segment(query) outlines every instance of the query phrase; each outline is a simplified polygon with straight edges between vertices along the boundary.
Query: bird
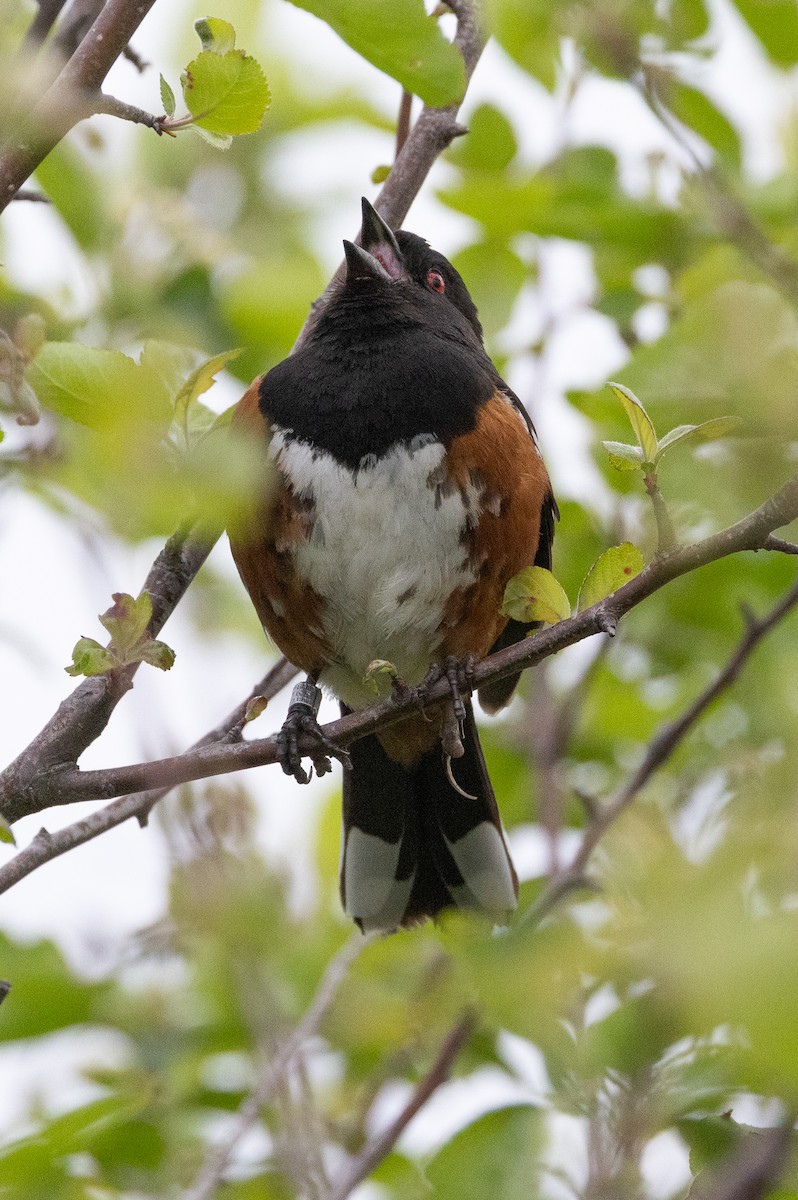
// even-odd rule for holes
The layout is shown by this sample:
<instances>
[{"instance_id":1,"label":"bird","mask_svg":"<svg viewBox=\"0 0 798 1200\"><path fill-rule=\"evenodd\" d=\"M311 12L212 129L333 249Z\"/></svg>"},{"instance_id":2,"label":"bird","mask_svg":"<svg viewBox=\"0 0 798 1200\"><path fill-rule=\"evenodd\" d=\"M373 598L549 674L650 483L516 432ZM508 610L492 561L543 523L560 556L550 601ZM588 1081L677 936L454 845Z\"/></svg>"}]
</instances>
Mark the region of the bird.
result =
<instances>
[{"instance_id":1,"label":"bird","mask_svg":"<svg viewBox=\"0 0 798 1200\"><path fill-rule=\"evenodd\" d=\"M307 679L296 686L279 742L283 770L306 783L297 748L299 734L312 731L318 740L317 769L329 767L326 751L336 752L316 723L322 686L333 693L345 714L374 704L373 663L387 663L400 689L423 698L431 679L448 677L459 727L454 760L441 744L445 707L425 710L351 743L343 781L343 822L340 888L344 911L365 931L410 927L451 907L477 910L499 925L507 922L517 904L518 882L478 736L469 689L474 662L525 637L531 629L501 612L506 583L529 564L550 568L557 507L531 419L486 352L476 306L456 268L416 233L392 229L364 197L359 244L344 240L345 272L291 355L254 380L237 405L231 426L263 455L263 488L249 529L228 531L234 561L266 634ZM519 675L481 686L480 705L491 714L509 702Z\"/></svg>"}]
</instances>

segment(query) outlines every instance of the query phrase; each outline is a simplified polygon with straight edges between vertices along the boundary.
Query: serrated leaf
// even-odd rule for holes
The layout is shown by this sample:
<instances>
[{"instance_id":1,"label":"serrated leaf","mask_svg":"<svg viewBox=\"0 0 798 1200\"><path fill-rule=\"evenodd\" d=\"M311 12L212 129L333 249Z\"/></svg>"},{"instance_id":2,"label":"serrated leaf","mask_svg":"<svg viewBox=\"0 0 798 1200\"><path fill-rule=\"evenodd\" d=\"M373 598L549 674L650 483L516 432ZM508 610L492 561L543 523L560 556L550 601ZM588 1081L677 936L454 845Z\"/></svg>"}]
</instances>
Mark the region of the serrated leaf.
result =
<instances>
[{"instance_id":1,"label":"serrated leaf","mask_svg":"<svg viewBox=\"0 0 798 1200\"><path fill-rule=\"evenodd\" d=\"M175 651L165 643L154 639L148 639L133 648L134 658L129 658L128 661L143 661L163 671L170 670L175 661Z\"/></svg>"},{"instance_id":2,"label":"serrated leaf","mask_svg":"<svg viewBox=\"0 0 798 1200\"><path fill-rule=\"evenodd\" d=\"M542 621L548 624L555 624L571 615L570 603L562 587L550 571L537 565L525 569L509 581L506 587L501 612L505 615L522 622Z\"/></svg>"},{"instance_id":3,"label":"serrated leaf","mask_svg":"<svg viewBox=\"0 0 798 1200\"><path fill-rule=\"evenodd\" d=\"M234 27L228 22L219 18L209 17L197 20L194 25L195 30L200 38L203 49L222 54L234 49L236 36Z\"/></svg>"},{"instance_id":4,"label":"serrated leaf","mask_svg":"<svg viewBox=\"0 0 798 1200\"><path fill-rule=\"evenodd\" d=\"M4 817L0 816L0 843L10 844L14 845L16 844L13 832L8 822Z\"/></svg>"},{"instance_id":5,"label":"serrated leaf","mask_svg":"<svg viewBox=\"0 0 798 1200\"><path fill-rule=\"evenodd\" d=\"M110 635L114 648L118 653L120 658L124 658L129 650L146 635L147 628L152 615L152 603L149 594L145 591L136 599L125 593L113 593L114 605L99 617L100 622Z\"/></svg>"},{"instance_id":6,"label":"serrated leaf","mask_svg":"<svg viewBox=\"0 0 798 1200\"><path fill-rule=\"evenodd\" d=\"M222 55L206 49L190 63L181 76L184 100L197 128L224 137L254 132L259 128L270 101L269 89L260 66L255 59L239 50L230 50Z\"/></svg>"},{"instance_id":7,"label":"serrated leaf","mask_svg":"<svg viewBox=\"0 0 798 1200\"><path fill-rule=\"evenodd\" d=\"M681 425L671 430L659 440L657 456L655 462L659 460L669 448L681 441L693 438L704 441L716 440L726 436L733 431L740 428L743 424L742 419L733 415L711 419L696 425Z\"/></svg>"},{"instance_id":8,"label":"serrated leaf","mask_svg":"<svg viewBox=\"0 0 798 1200\"><path fill-rule=\"evenodd\" d=\"M588 572L581 586L577 602L577 611L582 611L608 596L643 570L644 564L643 556L637 547L628 541L617 546L610 548L599 557Z\"/></svg>"},{"instance_id":9,"label":"serrated leaf","mask_svg":"<svg viewBox=\"0 0 798 1200\"><path fill-rule=\"evenodd\" d=\"M606 440L601 443L607 451L611 463L618 471L630 471L638 469L643 466L643 453L639 446Z\"/></svg>"},{"instance_id":10,"label":"serrated leaf","mask_svg":"<svg viewBox=\"0 0 798 1200\"><path fill-rule=\"evenodd\" d=\"M187 444L188 443L190 424L189 418L191 410L200 396L210 389L213 384L215 376L226 364L240 355L242 349L233 349L221 353L201 363L186 379L180 388L175 399L174 419L183 432ZM213 423L212 419L206 423L206 427Z\"/></svg>"},{"instance_id":11,"label":"serrated leaf","mask_svg":"<svg viewBox=\"0 0 798 1200\"><path fill-rule=\"evenodd\" d=\"M77 343L61 342L46 342L27 369L26 377L43 405L79 423L94 429L105 429L122 419L127 421L162 420L167 425L171 407L164 384L155 371L118 351L91 347Z\"/></svg>"},{"instance_id":12,"label":"serrated leaf","mask_svg":"<svg viewBox=\"0 0 798 1200\"><path fill-rule=\"evenodd\" d=\"M653 464L657 451L657 438L655 428L642 403L631 390L619 383L610 382L609 386L622 404L626 412L641 448L645 462Z\"/></svg>"},{"instance_id":13,"label":"serrated leaf","mask_svg":"<svg viewBox=\"0 0 798 1200\"><path fill-rule=\"evenodd\" d=\"M64 669L71 676L95 676L105 673L119 664L112 654L95 640L90 638L80 638L72 650L73 662Z\"/></svg>"},{"instance_id":14,"label":"serrated leaf","mask_svg":"<svg viewBox=\"0 0 798 1200\"><path fill-rule=\"evenodd\" d=\"M165 114L170 117L174 115L176 104L174 93L171 87L161 73L160 78L160 93L161 101Z\"/></svg>"}]
</instances>

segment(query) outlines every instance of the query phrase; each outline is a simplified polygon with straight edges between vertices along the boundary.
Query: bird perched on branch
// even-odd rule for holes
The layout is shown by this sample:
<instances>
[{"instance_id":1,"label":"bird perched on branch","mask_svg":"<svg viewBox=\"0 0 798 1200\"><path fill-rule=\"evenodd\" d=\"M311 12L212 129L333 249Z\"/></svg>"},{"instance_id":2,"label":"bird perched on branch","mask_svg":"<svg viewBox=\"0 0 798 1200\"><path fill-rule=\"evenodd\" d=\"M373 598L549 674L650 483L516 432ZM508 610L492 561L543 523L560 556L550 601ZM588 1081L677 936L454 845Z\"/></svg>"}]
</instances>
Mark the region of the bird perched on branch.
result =
<instances>
[{"instance_id":1,"label":"bird perched on branch","mask_svg":"<svg viewBox=\"0 0 798 1200\"><path fill-rule=\"evenodd\" d=\"M402 692L415 687L422 701L432 679L447 676L453 700L352 743L344 776L341 887L344 908L365 931L411 924L454 904L478 909L501 921L516 905L517 881L480 745L470 699L469 676L476 659L520 639L529 629L500 613L506 583L528 564L550 566L556 505L530 420L485 353L477 310L457 270L415 233L392 231L364 198L360 246L345 241L346 275L296 352L253 383L238 405L233 426L262 445L269 462L258 518L246 534L230 533L233 556L265 631L309 679L296 687L279 743L283 770L306 782L297 747L299 735L314 732L316 769L329 769L330 746L316 723L321 683L339 698L344 713L375 702L368 669L376 659L390 664ZM518 676L481 687L481 706L492 713L508 702Z\"/></svg>"}]
</instances>

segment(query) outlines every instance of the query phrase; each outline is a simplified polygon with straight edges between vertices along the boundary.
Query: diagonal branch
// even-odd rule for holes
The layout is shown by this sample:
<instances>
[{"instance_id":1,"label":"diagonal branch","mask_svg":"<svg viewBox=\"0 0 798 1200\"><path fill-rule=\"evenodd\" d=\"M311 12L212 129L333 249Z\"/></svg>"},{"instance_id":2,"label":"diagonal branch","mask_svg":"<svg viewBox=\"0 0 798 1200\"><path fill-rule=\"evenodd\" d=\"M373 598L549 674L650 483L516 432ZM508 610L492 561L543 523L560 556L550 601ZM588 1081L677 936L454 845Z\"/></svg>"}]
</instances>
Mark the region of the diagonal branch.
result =
<instances>
[{"instance_id":1,"label":"diagonal branch","mask_svg":"<svg viewBox=\"0 0 798 1200\"><path fill-rule=\"evenodd\" d=\"M0 153L0 213L43 160L80 118L71 97L98 91L110 69L154 4L156 0L107 0L77 49L31 113L24 132L10 138Z\"/></svg>"},{"instance_id":2,"label":"diagonal branch","mask_svg":"<svg viewBox=\"0 0 798 1200\"><path fill-rule=\"evenodd\" d=\"M226 1138L209 1152L192 1187L187 1191L185 1200L209 1200L223 1180L235 1150L243 1137L258 1120L263 1108L271 1099L309 1039L316 1034L350 968L359 955L382 935L375 933L362 935L358 930L329 962L310 1007L292 1033L282 1042L273 1058L268 1062L254 1087L239 1109L232 1129Z\"/></svg>"},{"instance_id":3,"label":"diagonal branch","mask_svg":"<svg viewBox=\"0 0 798 1200\"><path fill-rule=\"evenodd\" d=\"M158 789L136 793L119 798L98 811L53 833L42 827L30 844L0 869L0 895L44 864L133 818L137 819L142 826L146 825L151 809L172 789L165 787ZM283 657L251 691L249 696L243 701L215 728L197 742L192 749L208 745L229 743L240 739L249 700L259 696L269 700L278 694L297 674L297 669Z\"/></svg>"},{"instance_id":4,"label":"diagonal branch","mask_svg":"<svg viewBox=\"0 0 798 1200\"><path fill-rule=\"evenodd\" d=\"M733 685L750 656L765 636L785 618L798 604L798 583L796 583L762 619L747 617L746 630L738 646L718 676L675 721L663 725L648 746L644 758L628 780L609 801L600 807L593 805L590 819L577 852L570 864L552 876L544 890L522 919L526 923L537 923L569 891L584 884L584 871L593 852L606 831L632 803L654 774L664 765L718 697Z\"/></svg>"},{"instance_id":5,"label":"diagonal branch","mask_svg":"<svg viewBox=\"0 0 798 1200\"><path fill-rule=\"evenodd\" d=\"M622 616L671 581L698 568L741 550L760 550L771 531L798 518L798 475L741 521L693 545L684 546L653 560L642 572L610 596L590 608L502 650L479 663L474 670L474 687L506 677L540 662L568 646L599 632L614 633ZM277 762L278 735L267 738L234 745L215 745L159 761L90 772L68 767L29 781L25 792L13 789L13 779L0 782L0 811L10 822L50 806L90 799L107 799L130 792L163 787ZM418 700L411 695L400 700L394 696L366 710L349 715L327 725L324 733L341 747L418 712ZM431 688L425 701L430 705L449 698L449 682L444 678ZM299 746L307 754L314 744L306 738Z\"/></svg>"},{"instance_id":6,"label":"diagonal branch","mask_svg":"<svg viewBox=\"0 0 798 1200\"><path fill-rule=\"evenodd\" d=\"M430 1069L420 1081L406 1104L396 1118L384 1131L368 1141L359 1154L351 1161L339 1180L333 1186L328 1200L345 1200L359 1184L365 1180L386 1158L410 1122L440 1086L447 1081L457 1057L468 1041L476 1026L476 1019L473 1013L466 1013L457 1022L444 1040Z\"/></svg>"},{"instance_id":7,"label":"diagonal branch","mask_svg":"<svg viewBox=\"0 0 798 1200\"><path fill-rule=\"evenodd\" d=\"M116 706L131 687L139 663L82 681L60 706L44 728L9 767L0 775L0 797L9 789L21 795L35 790L38 781L61 764L75 762L89 745L103 732ZM189 537L184 530L171 537L152 565L144 585L152 600L152 617L147 631L155 638L210 551L212 542Z\"/></svg>"}]
</instances>

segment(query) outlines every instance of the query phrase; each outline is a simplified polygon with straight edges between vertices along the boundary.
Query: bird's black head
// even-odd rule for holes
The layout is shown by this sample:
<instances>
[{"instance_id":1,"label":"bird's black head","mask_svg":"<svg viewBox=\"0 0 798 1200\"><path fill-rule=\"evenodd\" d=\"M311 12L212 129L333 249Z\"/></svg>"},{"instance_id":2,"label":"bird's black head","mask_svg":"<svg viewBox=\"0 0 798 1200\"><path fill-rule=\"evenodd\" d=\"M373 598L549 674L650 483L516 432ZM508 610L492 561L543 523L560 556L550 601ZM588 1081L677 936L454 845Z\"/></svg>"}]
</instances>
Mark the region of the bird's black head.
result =
<instances>
[{"instance_id":1,"label":"bird's black head","mask_svg":"<svg viewBox=\"0 0 798 1200\"><path fill-rule=\"evenodd\" d=\"M459 318L452 309L467 321L481 342L482 330L476 308L460 275L445 257L432 249L424 239L417 235L403 230L394 233L369 202L363 197L360 245L345 240L346 272L344 292L350 296L361 294L372 297L393 295L403 308L423 313L435 324L446 322L447 318L459 324Z\"/></svg>"}]
</instances>

